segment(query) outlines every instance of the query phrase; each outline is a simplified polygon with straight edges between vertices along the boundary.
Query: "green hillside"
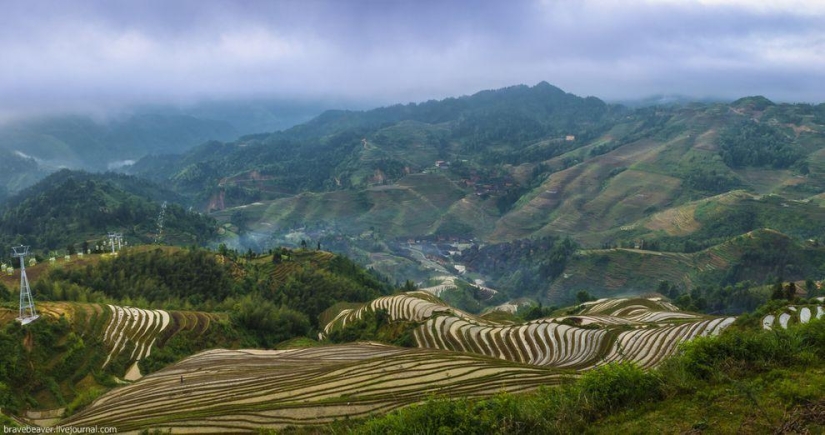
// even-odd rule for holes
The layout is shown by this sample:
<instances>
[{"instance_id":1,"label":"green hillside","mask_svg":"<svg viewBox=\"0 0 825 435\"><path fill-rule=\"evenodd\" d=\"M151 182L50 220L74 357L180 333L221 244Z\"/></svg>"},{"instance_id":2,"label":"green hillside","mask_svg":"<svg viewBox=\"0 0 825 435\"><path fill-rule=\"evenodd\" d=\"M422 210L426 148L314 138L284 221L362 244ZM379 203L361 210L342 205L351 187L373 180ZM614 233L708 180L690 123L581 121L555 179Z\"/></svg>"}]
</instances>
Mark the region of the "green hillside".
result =
<instances>
[{"instance_id":1,"label":"green hillside","mask_svg":"<svg viewBox=\"0 0 825 435\"><path fill-rule=\"evenodd\" d=\"M816 106L770 103L748 104L749 98L732 104L717 103L631 109L608 105L593 98L581 99L544 83L532 87L520 86L453 99L357 112L328 112L307 123L276 134L247 136L234 143L208 143L179 157L149 158L132 168L136 173L170 183L173 188L194 198L206 209L215 210L267 200L288 201L288 207L312 209L319 198L306 194L339 191L369 196L373 187L404 185L404 180L421 173L436 172L453 181L467 201L480 202L476 208L492 213L482 226L472 225L473 235L491 241L504 241L563 232L589 244L598 242L595 235L616 230L671 208L740 188L758 194L776 194L786 199L804 199L823 192L823 121ZM314 213L306 221L340 222L345 230L361 216L365 207L334 210L326 216ZM404 198L384 197L392 224L388 234L402 234ZM433 203L441 220L452 221L450 204ZM281 225L293 218L288 213L264 217L267 224Z\"/></svg>"},{"instance_id":2,"label":"green hillside","mask_svg":"<svg viewBox=\"0 0 825 435\"><path fill-rule=\"evenodd\" d=\"M257 193L264 199L278 193L296 193L307 190L323 191L365 187L397 180L408 173L418 173L432 166L436 160L450 161L465 157L497 159L502 157L484 154L495 148L495 153L505 153L508 159L517 159L523 148L542 138L563 138L568 134L589 136L603 127L613 110L598 99L577 97L545 83L533 87L521 86L482 92L470 96L403 106L399 105L364 112L330 111L304 124L274 134L247 136L221 149L219 153L204 154L205 148L215 149L211 144L192 150L175 163L161 168L140 161L133 169L134 173L155 179L168 178L179 191L193 195L208 203L208 197L219 191L224 193L226 205L242 204ZM262 188L232 182L233 177L244 179L254 171L267 181ZM198 154L205 158L193 159Z\"/></svg>"},{"instance_id":3,"label":"green hillside","mask_svg":"<svg viewBox=\"0 0 825 435\"><path fill-rule=\"evenodd\" d=\"M12 245L25 244L40 252L67 250L70 244L77 253L85 246L93 247L106 237L108 232L121 232L128 243L141 243L150 242L158 238L158 221L163 201L182 201L180 196L150 182L132 177L114 174L93 174L75 171L63 170L55 173L7 200L0 210L0 245L8 248ZM212 219L195 212L188 211L178 204L170 203L164 213L161 240L166 243L179 244L203 244L215 235L217 229Z\"/></svg>"},{"instance_id":4,"label":"green hillside","mask_svg":"<svg viewBox=\"0 0 825 435\"><path fill-rule=\"evenodd\" d=\"M0 337L3 371L0 375L3 390L0 398L4 411L18 413L27 409L43 409L65 408L69 414L86 405L105 391L124 383L123 379L135 380L148 370L153 371L191 353L214 347L235 347L253 344L235 327L231 325L227 315L188 311L147 310L113 305L70 302L41 302L36 305L41 318L23 328L14 319L17 314L16 307L7 301L0 310Z\"/></svg>"},{"instance_id":5,"label":"green hillside","mask_svg":"<svg viewBox=\"0 0 825 435\"><path fill-rule=\"evenodd\" d=\"M646 372L631 365L606 366L584 374L578 381L556 388L545 388L533 393L517 394L503 393L488 399L456 399L447 395L433 398L425 403L356 422L343 422L336 426L317 426L307 430L316 433L337 433L344 430L357 434L388 433L435 433L456 430L472 434L495 434L638 433L642 434L713 433L821 433L825 427L821 389L825 384L822 333L825 322L820 320L779 332L759 332L750 328L732 329L718 337L702 338L684 345L681 354L667 361L658 369Z\"/></svg>"},{"instance_id":6,"label":"green hillside","mask_svg":"<svg viewBox=\"0 0 825 435\"><path fill-rule=\"evenodd\" d=\"M663 279L690 292L695 286L766 280L820 278L818 245L825 241L820 225L825 184L825 124L820 105L776 104L762 97L749 97L730 103L703 103L631 108L609 105L593 98L580 98L543 83L532 87L518 86L456 98L363 111L332 111L283 132L247 136L231 143L210 142L179 156L147 157L132 168L136 173L161 181L207 210L221 223L222 241L240 249L266 250L276 245L323 241L337 250L390 273L396 282L452 272L457 265L513 298L526 295L549 303L570 302L582 288L600 295L651 292ZM734 252L735 238L763 230L779 231L791 239L777 249L814 253L810 260L782 256L778 266ZM583 252L562 278L568 255L549 260L520 254L514 259L501 257L507 243L569 237ZM489 260L467 256L467 246L411 248L404 243L422 239L437 241L471 240ZM704 261L692 254L728 245L724 260ZM615 248L658 252L650 255L627 251L593 255L594 250Z\"/></svg>"},{"instance_id":7,"label":"green hillside","mask_svg":"<svg viewBox=\"0 0 825 435\"><path fill-rule=\"evenodd\" d=\"M66 261L33 265L26 269L41 319L22 327L17 321L17 291L19 272L0 276L0 368L0 400L4 411L20 415L23 411L65 408L69 415L113 387L134 381L200 351L217 348L273 348L296 338L309 341L316 337L321 313L338 302L365 302L390 292L390 286L345 258L321 251L282 249L268 256L240 255L235 251L214 252L205 250L168 247L136 246L120 251L118 255L94 254Z\"/></svg>"},{"instance_id":8,"label":"green hillside","mask_svg":"<svg viewBox=\"0 0 825 435\"><path fill-rule=\"evenodd\" d=\"M34 183L40 179L46 176L47 171L43 168L32 158L28 158L11 151L0 149L0 204L10 195Z\"/></svg>"},{"instance_id":9,"label":"green hillside","mask_svg":"<svg viewBox=\"0 0 825 435\"><path fill-rule=\"evenodd\" d=\"M581 251L572 257L560 277L550 284L547 290L547 299L558 303L572 300L577 291L586 290L600 297L613 297L623 295L651 293L657 291L662 281L666 281L686 291L702 286L725 286L747 281L754 283L771 282L779 277L794 282L825 274L822 268L825 252L822 247L796 241L784 234L769 230L758 230L734 237L724 242L693 253L676 253L624 248Z\"/></svg>"},{"instance_id":10,"label":"green hillside","mask_svg":"<svg viewBox=\"0 0 825 435\"><path fill-rule=\"evenodd\" d=\"M610 389L602 372L633 376L634 385L675 369L669 359L684 341L721 334L721 344L738 342L726 332L736 319L683 311L661 298L615 298L589 302L558 311L555 315L524 322L513 316L506 323L465 313L432 296L438 286L400 294L379 277L343 257L320 250L278 248L267 254L190 248L136 246L112 255L90 255L69 262L41 263L27 269L42 318L23 328L14 319L16 274L2 277L0 320L2 403L5 411L40 424L113 425L122 430L165 429L222 432L326 424L379 415L417 403L442 407L431 398L445 394L470 400L524 400L558 394L566 395L573 384ZM766 309L783 316L777 323L777 334L809 334L792 343L818 343L822 301L797 300L792 310L775 303ZM778 244L786 236L763 230L730 241L738 250L754 250L754 243ZM503 251L511 254L527 249L566 250L572 241L547 239L538 244L520 243ZM638 398L642 402L682 397L656 382ZM690 391L706 388L706 365L697 365L691 372ZM751 330L763 326L762 313L742 319L739 329L761 341ZM781 368L796 370L797 356L782 361L775 352L768 360L758 354L753 361L780 361ZM710 254L722 256L725 246L692 254L696 261L707 261ZM586 419L609 418L614 410L610 405L594 414L581 409ZM351 341L358 340L398 341L406 347ZM809 369L818 367L819 355L814 352L807 361ZM699 339L697 346L718 346L719 341ZM690 358L712 358L713 353L700 352ZM574 254L568 266L575 265L579 254ZM583 384L570 382L581 375ZM52 410L44 414L29 411Z\"/></svg>"}]
</instances>

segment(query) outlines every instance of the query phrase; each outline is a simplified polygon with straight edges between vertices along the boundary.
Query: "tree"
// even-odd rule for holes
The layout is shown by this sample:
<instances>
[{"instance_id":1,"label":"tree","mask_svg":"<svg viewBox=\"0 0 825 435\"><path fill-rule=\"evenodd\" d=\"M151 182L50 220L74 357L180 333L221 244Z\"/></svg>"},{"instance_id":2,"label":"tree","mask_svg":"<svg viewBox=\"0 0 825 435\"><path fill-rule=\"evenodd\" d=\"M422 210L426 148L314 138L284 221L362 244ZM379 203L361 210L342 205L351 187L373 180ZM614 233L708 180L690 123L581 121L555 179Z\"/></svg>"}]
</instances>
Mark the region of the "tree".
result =
<instances>
[{"instance_id":1,"label":"tree","mask_svg":"<svg viewBox=\"0 0 825 435\"><path fill-rule=\"evenodd\" d=\"M783 299L785 298L785 294L783 291L782 283L781 280L777 280L777 281L772 288L771 299L774 300L778 300Z\"/></svg>"},{"instance_id":2,"label":"tree","mask_svg":"<svg viewBox=\"0 0 825 435\"><path fill-rule=\"evenodd\" d=\"M796 286L794 282L790 282L786 287L785 285L785 298L790 301L793 301L796 296L797 289Z\"/></svg>"},{"instance_id":3,"label":"tree","mask_svg":"<svg viewBox=\"0 0 825 435\"><path fill-rule=\"evenodd\" d=\"M417 290L417 287L414 282L410 280L406 280L401 290L405 292L409 292Z\"/></svg>"},{"instance_id":4,"label":"tree","mask_svg":"<svg viewBox=\"0 0 825 435\"><path fill-rule=\"evenodd\" d=\"M576 297L578 303L583 303L595 300L595 299L589 292L585 290L580 290L582 291L577 292Z\"/></svg>"},{"instance_id":5,"label":"tree","mask_svg":"<svg viewBox=\"0 0 825 435\"><path fill-rule=\"evenodd\" d=\"M817 287L815 282L811 279L807 279L805 283L805 287L806 289L807 295L809 298L817 295Z\"/></svg>"}]
</instances>

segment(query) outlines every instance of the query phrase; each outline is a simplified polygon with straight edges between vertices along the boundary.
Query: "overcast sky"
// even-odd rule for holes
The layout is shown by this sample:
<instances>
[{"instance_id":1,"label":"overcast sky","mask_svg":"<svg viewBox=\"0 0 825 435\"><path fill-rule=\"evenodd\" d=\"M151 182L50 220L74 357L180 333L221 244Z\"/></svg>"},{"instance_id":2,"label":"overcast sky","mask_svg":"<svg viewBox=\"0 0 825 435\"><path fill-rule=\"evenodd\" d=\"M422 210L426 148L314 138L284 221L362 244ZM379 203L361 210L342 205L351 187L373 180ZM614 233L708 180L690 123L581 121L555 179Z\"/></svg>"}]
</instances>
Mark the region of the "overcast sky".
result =
<instances>
[{"instance_id":1,"label":"overcast sky","mask_svg":"<svg viewBox=\"0 0 825 435\"><path fill-rule=\"evenodd\" d=\"M202 99L262 97L271 98L334 98L377 104L416 101L474 93L479 90L546 81L571 93L611 100L670 94L731 99L758 93L776 101L825 103L825 1L756 0L547 1L303 1L149 1L20 1L0 0L0 116L47 109L80 109L116 107L136 103L184 103Z\"/></svg>"}]
</instances>

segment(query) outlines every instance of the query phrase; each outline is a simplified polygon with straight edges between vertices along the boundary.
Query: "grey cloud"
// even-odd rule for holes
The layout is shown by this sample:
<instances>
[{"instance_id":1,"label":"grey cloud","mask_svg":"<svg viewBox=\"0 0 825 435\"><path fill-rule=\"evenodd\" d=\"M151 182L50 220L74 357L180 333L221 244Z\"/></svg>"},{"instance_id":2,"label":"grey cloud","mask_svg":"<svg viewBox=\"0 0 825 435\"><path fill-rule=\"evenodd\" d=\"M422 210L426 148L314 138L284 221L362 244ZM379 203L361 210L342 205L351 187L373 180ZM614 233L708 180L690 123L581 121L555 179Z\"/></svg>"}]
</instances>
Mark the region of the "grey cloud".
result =
<instances>
[{"instance_id":1,"label":"grey cloud","mask_svg":"<svg viewBox=\"0 0 825 435\"><path fill-rule=\"evenodd\" d=\"M48 108L109 107L131 103L187 101L202 98L285 97L333 97L385 103L426 100L521 83L531 84L544 80L581 95L595 95L606 99L641 97L657 92L730 98L761 93L775 100L825 101L825 90L818 85L825 79L825 32L822 9L802 14L791 9L763 11L730 3L714 7L691 1L647 2L489 1L469 3L458 1L175 1L150 0L129 2L5 2L0 20L0 114Z\"/></svg>"}]
</instances>

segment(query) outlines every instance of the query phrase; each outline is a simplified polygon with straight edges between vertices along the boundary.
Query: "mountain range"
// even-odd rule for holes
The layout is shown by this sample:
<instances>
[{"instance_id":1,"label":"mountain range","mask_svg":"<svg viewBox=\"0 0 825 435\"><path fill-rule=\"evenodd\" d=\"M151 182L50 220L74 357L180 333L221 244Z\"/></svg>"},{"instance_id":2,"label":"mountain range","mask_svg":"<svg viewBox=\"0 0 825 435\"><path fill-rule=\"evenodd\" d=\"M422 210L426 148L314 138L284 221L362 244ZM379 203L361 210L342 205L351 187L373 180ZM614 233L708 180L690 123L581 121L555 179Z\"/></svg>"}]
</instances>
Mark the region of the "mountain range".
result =
<instances>
[{"instance_id":1,"label":"mountain range","mask_svg":"<svg viewBox=\"0 0 825 435\"><path fill-rule=\"evenodd\" d=\"M467 279L547 301L569 301L581 288L602 295L625 291L641 293L665 279L688 290L700 284L739 282L750 277L757 283L776 278L801 279L822 272L819 251L825 236L819 223L825 180L825 104L777 104L757 95L729 103L709 102L630 107L579 97L543 82L533 86L514 86L446 100L390 106L364 111L332 110L280 132L245 135L233 141L212 140L191 148L179 143L122 168L128 173L163 185L196 209L209 214L219 222L220 242L239 249L265 250L277 245L322 242L402 282L406 279L425 280L435 274L465 270ZM564 257L564 266L542 283L528 284L514 277L516 266L494 272L464 266L461 252L470 248L546 238L569 238L580 253ZM787 238L779 265L732 248L744 236L759 239ZM633 273L634 265L649 262L651 251L666 262L651 275ZM726 252L725 261L704 261L715 252ZM604 280L593 280L593 272L604 274ZM150 153L160 148L146 145L143 150ZM211 126L218 136L222 123Z\"/></svg>"}]
</instances>

